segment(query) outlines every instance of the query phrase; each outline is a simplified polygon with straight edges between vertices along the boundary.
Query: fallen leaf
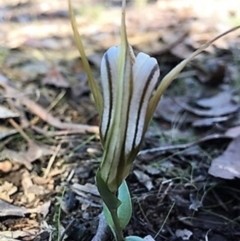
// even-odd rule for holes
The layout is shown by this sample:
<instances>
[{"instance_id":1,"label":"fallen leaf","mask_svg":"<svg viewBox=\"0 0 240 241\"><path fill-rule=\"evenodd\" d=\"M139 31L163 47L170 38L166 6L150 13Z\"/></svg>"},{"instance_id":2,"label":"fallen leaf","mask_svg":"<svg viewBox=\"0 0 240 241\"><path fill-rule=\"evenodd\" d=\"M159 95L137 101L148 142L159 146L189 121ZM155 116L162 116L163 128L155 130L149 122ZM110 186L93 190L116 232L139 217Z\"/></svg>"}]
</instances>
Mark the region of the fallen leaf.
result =
<instances>
[{"instance_id":1,"label":"fallen leaf","mask_svg":"<svg viewBox=\"0 0 240 241\"><path fill-rule=\"evenodd\" d=\"M211 60L206 60L202 67L203 71L204 72L199 71L198 76L199 79L202 83L212 87L216 87L223 83L226 73L226 65L223 61L216 59L209 59Z\"/></svg>"},{"instance_id":2,"label":"fallen leaf","mask_svg":"<svg viewBox=\"0 0 240 241\"><path fill-rule=\"evenodd\" d=\"M80 201L81 205L81 209L85 211L88 206L95 207L99 207L101 206L100 202L100 196L96 186L92 184L88 183L87 183L84 185L82 185L78 183L74 183L71 188L73 192L77 194L76 199Z\"/></svg>"},{"instance_id":3,"label":"fallen leaf","mask_svg":"<svg viewBox=\"0 0 240 241\"><path fill-rule=\"evenodd\" d=\"M220 116L220 117L204 118L203 118L193 121L192 126L195 127L207 127L212 126L217 123L220 123L225 122L231 118L230 116Z\"/></svg>"},{"instance_id":4,"label":"fallen leaf","mask_svg":"<svg viewBox=\"0 0 240 241\"><path fill-rule=\"evenodd\" d=\"M213 176L225 179L229 179L240 178L240 136L238 136L232 141L222 155L221 155L213 160L212 161L210 168L208 172Z\"/></svg>"},{"instance_id":5,"label":"fallen leaf","mask_svg":"<svg viewBox=\"0 0 240 241\"><path fill-rule=\"evenodd\" d=\"M230 137L235 138L240 135L240 126L235 126L237 127L233 127L229 129L225 132L225 136L226 135Z\"/></svg>"},{"instance_id":6,"label":"fallen leaf","mask_svg":"<svg viewBox=\"0 0 240 241\"><path fill-rule=\"evenodd\" d=\"M149 191L154 187L151 179L148 175L139 170L134 170L133 172L137 178L140 183L144 185L147 189Z\"/></svg>"},{"instance_id":7,"label":"fallen leaf","mask_svg":"<svg viewBox=\"0 0 240 241\"><path fill-rule=\"evenodd\" d=\"M177 237L182 239L183 240L189 240L193 233L189 230L185 229L181 230L182 229L177 229L175 233Z\"/></svg>"},{"instance_id":8,"label":"fallen leaf","mask_svg":"<svg viewBox=\"0 0 240 241\"><path fill-rule=\"evenodd\" d=\"M10 196L17 192L18 188L11 183L6 181L0 186L0 199L1 199L7 202L11 203L13 201Z\"/></svg>"},{"instance_id":9,"label":"fallen leaf","mask_svg":"<svg viewBox=\"0 0 240 241\"><path fill-rule=\"evenodd\" d=\"M30 203L34 201L36 196L35 193L30 190L30 189L33 185L33 183L31 179L30 174L29 172L25 170L25 171L22 175L21 182L24 194L23 198L26 198L28 203Z\"/></svg>"},{"instance_id":10,"label":"fallen leaf","mask_svg":"<svg viewBox=\"0 0 240 241\"><path fill-rule=\"evenodd\" d=\"M144 237L144 240L147 241L155 241L155 240L152 236L148 235L149 236Z\"/></svg>"},{"instance_id":11,"label":"fallen leaf","mask_svg":"<svg viewBox=\"0 0 240 241\"><path fill-rule=\"evenodd\" d=\"M14 129L9 127L4 126L0 126L0 140L1 140L9 136L13 135L17 133L17 130Z\"/></svg>"},{"instance_id":12,"label":"fallen leaf","mask_svg":"<svg viewBox=\"0 0 240 241\"><path fill-rule=\"evenodd\" d=\"M53 116L45 109L44 108L33 101L27 98L26 96L20 95L20 92L14 88L9 86L8 83L0 78L0 85L4 88L7 93L6 95L11 96L19 96L18 100L18 104L19 103L27 107L27 109L49 124L59 129L63 129L75 131L75 133L97 133L100 131L99 130L98 126L93 126L82 124L68 123L60 121L59 119Z\"/></svg>"},{"instance_id":13,"label":"fallen leaf","mask_svg":"<svg viewBox=\"0 0 240 241\"><path fill-rule=\"evenodd\" d=\"M205 98L204 98L197 100L196 104L200 106L200 107L207 108L212 108L220 106L224 106L227 103L231 102L232 98L232 93L229 91L223 91L225 92L221 92L211 97Z\"/></svg>"},{"instance_id":14,"label":"fallen leaf","mask_svg":"<svg viewBox=\"0 0 240 241\"><path fill-rule=\"evenodd\" d=\"M0 154L0 159L7 159L14 163L20 164L25 166L28 170L31 170L32 168L32 164L29 162L25 152L18 152L11 150L5 148Z\"/></svg>"},{"instance_id":15,"label":"fallen leaf","mask_svg":"<svg viewBox=\"0 0 240 241\"><path fill-rule=\"evenodd\" d=\"M32 213L37 213L42 215L44 219L46 217L49 212L50 207L51 205L51 201L48 201L44 203L43 204L38 206L38 207L32 209L28 209L29 212Z\"/></svg>"},{"instance_id":16,"label":"fallen leaf","mask_svg":"<svg viewBox=\"0 0 240 241\"><path fill-rule=\"evenodd\" d=\"M157 168L150 165L146 165L142 164L139 166L144 172L145 170L148 174L152 175L156 175L160 174L160 170Z\"/></svg>"},{"instance_id":17,"label":"fallen leaf","mask_svg":"<svg viewBox=\"0 0 240 241\"><path fill-rule=\"evenodd\" d=\"M50 85L61 88L69 88L70 85L69 84L59 71L55 65L53 65L47 74L47 76L46 77L42 79L41 83L44 85Z\"/></svg>"},{"instance_id":18,"label":"fallen leaf","mask_svg":"<svg viewBox=\"0 0 240 241\"><path fill-rule=\"evenodd\" d=\"M162 118L167 121L170 122L172 122L178 118L184 110L184 108L178 103L187 103L188 99L187 97L172 97L174 98L168 97L163 97L159 103L154 114L154 118ZM189 114L190 115L185 116L184 120L184 123L190 123L197 118L195 118L195 117Z\"/></svg>"},{"instance_id":19,"label":"fallen leaf","mask_svg":"<svg viewBox=\"0 0 240 241\"><path fill-rule=\"evenodd\" d=\"M238 111L240 107L240 105L230 102L228 102L221 106L215 106L215 107L210 109L204 110L190 106L190 105L183 103L179 103L183 108L189 112L198 116L205 117L214 117L226 115L232 114Z\"/></svg>"},{"instance_id":20,"label":"fallen leaf","mask_svg":"<svg viewBox=\"0 0 240 241\"><path fill-rule=\"evenodd\" d=\"M18 68L17 73L17 74L22 81L25 81L36 80L37 77L44 74L47 72L47 66L46 62L42 61L35 61L31 60L31 62L28 62L26 63L22 66Z\"/></svg>"},{"instance_id":21,"label":"fallen leaf","mask_svg":"<svg viewBox=\"0 0 240 241\"><path fill-rule=\"evenodd\" d=\"M1 106L0 104L0 119L14 118L19 116L20 115L12 111L4 106Z\"/></svg>"},{"instance_id":22,"label":"fallen leaf","mask_svg":"<svg viewBox=\"0 0 240 241\"><path fill-rule=\"evenodd\" d=\"M0 199L0 217L13 216L15 216L24 217L28 212L29 211L25 208L24 207L20 207L10 204L9 203L4 201Z\"/></svg>"},{"instance_id":23,"label":"fallen leaf","mask_svg":"<svg viewBox=\"0 0 240 241\"><path fill-rule=\"evenodd\" d=\"M32 142L29 145L28 150L26 151L19 152L8 149L4 149L0 154L0 160L5 158L8 159L13 162L24 165L28 170L31 170L32 169L32 165L31 163L40 158L44 156L48 156L53 154L55 152L49 148L45 146L40 146Z\"/></svg>"},{"instance_id":24,"label":"fallen leaf","mask_svg":"<svg viewBox=\"0 0 240 241\"><path fill-rule=\"evenodd\" d=\"M36 234L36 232L34 231L29 230L27 231L23 231L18 230L14 231L4 231L0 232L0 240L3 241L19 241L19 239L20 237L22 241L22 238L27 238L25 237L30 238L31 236L31 240L33 239Z\"/></svg>"}]
</instances>

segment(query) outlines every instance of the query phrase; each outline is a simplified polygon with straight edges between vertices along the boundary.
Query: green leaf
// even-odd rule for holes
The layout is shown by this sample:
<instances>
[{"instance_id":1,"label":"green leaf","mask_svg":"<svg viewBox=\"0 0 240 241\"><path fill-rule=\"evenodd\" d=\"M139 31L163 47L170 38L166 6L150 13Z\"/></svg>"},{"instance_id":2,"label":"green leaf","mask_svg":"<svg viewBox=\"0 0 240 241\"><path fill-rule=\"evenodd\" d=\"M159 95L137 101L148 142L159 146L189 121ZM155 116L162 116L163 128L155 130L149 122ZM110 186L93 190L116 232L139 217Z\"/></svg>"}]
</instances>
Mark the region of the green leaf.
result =
<instances>
[{"instance_id":1,"label":"green leaf","mask_svg":"<svg viewBox=\"0 0 240 241\"><path fill-rule=\"evenodd\" d=\"M145 240L137 236L129 236L125 238L124 241L143 241Z\"/></svg>"},{"instance_id":2,"label":"green leaf","mask_svg":"<svg viewBox=\"0 0 240 241\"><path fill-rule=\"evenodd\" d=\"M98 85L95 81L93 77L89 63L85 53L84 47L82 43L81 37L78 31L77 26L76 20L75 18L73 9L71 4L71 0L68 0L69 11L70 19L74 35L74 39L76 43L78 49L83 63L84 69L86 71L88 78L89 85L94 98L94 101L97 108L97 110L100 116L101 116L102 111L103 107L103 102L101 93L100 89Z\"/></svg>"},{"instance_id":3,"label":"green leaf","mask_svg":"<svg viewBox=\"0 0 240 241\"><path fill-rule=\"evenodd\" d=\"M118 196L118 200L122 202L121 203L117 210L118 219L119 219L120 226L123 230L126 227L129 222L132 215L132 205L130 193L128 187L126 183L126 181L124 181L119 188ZM111 228L113 231L114 229L114 224L112 218L111 213L106 204L104 202L103 206L103 210L106 221Z\"/></svg>"},{"instance_id":4,"label":"green leaf","mask_svg":"<svg viewBox=\"0 0 240 241\"><path fill-rule=\"evenodd\" d=\"M98 190L103 201L109 210L110 211L114 210L116 211L121 204L121 201L111 192L106 184L103 180L99 171L99 169L96 174L96 181Z\"/></svg>"},{"instance_id":5,"label":"green leaf","mask_svg":"<svg viewBox=\"0 0 240 241\"><path fill-rule=\"evenodd\" d=\"M107 223L110 227L113 231L114 229L114 225L111 214L107 206L103 203L103 212Z\"/></svg>"},{"instance_id":6,"label":"green leaf","mask_svg":"<svg viewBox=\"0 0 240 241\"><path fill-rule=\"evenodd\" d=\"M130 220L132 215L132 205L130 193L126 182L125 179L119 188L118 193L118 199L121 201L121 205L118 207L117 212L121 228L123 229L126 227Z\"/></svg>"}]
</instances>

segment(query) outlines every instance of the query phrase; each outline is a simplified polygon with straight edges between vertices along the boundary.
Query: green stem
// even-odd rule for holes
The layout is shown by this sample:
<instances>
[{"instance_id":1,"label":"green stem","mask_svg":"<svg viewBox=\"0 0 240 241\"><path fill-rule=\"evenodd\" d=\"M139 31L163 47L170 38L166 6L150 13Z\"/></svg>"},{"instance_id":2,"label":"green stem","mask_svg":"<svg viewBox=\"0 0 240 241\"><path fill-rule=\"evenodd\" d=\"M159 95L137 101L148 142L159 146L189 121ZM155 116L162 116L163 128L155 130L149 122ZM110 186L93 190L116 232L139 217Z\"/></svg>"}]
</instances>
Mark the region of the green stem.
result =
<instances>
[{"instance_id":1,"label":"green stem","mask_svg":"<svg viewBox=\"0 0 240 241\"><path fill-rule=\"evenodd\" d=\"M113 210L109 211L111 212L112 219L114 224L115 230L115 235L116 241L124 241L124 239L121 227L120 226L119 219L117 214L117 210Z\"/></svg>"}]
</instances>

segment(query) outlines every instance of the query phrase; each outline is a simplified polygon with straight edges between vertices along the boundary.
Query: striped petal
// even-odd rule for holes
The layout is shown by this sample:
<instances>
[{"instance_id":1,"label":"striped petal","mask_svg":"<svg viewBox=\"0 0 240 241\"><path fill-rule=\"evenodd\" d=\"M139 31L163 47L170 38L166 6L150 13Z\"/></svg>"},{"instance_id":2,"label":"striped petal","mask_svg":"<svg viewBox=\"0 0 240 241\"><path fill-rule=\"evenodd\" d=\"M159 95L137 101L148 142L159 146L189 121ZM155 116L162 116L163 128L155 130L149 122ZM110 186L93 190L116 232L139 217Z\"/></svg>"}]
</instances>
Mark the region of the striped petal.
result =
<instances>
[{"instance_id":1,"label":"striped petal","mask_svg":"<svg viewBox=\"0 0 240 241\"><path fill-rule=\"evenodd\" d=\"M101 81L103 96L103 111L101 119L100 131L103 142L104 144L106 136L110 126L112 124L115 111L114 107L116 103L116 92L117 68L117 63L120 50L119 47L111 47L104 55L102 59L101 66Z\"/></svg>"},{"instance_id":2,"label":"striped petal","mask_svg":"<svg viewBox=\"0 0 240 241\"><path fill-rule=\"evenodd\" d=\"M128 121L127 132L127 136L125 144L125 150L126 154L130 153L133 149L140 145L144 132L145 122L148 105L150 98L155 87L157 83L160 72L156 59L152 58L148 55L143 53L139 53L137 57L133 66L133 91L130 103L129 116Z\"/></svg>"},{"instance_id":3,"label":"striped petal","mask_svg":"<svg viewBox=\"0 0 240 241\"><path fill-rule=\"evenodd\" d=\"M131 47L123 48L121 46L110 48L104 55L101 65L101 82L103 97L103 104L104 106L101 121L100 130L102 143L105 151L104 152L103 159L100 168L102 179L107 183L110 190L115 190L121 183L128 173L125 161L125 151L124 153L126 134L126 130L128 122L129 108L133 85L132 64L134 58Z\"/></svg>"}]
</instances>

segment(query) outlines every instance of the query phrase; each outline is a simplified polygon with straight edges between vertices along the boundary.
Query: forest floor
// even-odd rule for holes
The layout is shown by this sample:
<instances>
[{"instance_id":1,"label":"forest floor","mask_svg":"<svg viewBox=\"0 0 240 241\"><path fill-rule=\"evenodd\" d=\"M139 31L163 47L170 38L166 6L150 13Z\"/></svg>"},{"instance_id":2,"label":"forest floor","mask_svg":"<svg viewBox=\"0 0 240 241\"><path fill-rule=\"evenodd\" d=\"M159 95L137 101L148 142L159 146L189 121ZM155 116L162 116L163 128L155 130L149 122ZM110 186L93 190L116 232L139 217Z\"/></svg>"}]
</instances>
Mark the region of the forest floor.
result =
<instances>
[{"instance_id":1,"label":"forest floor","mask_svg":"<svg viewBox=\"0 0 240 241\"><path fill-rule=\"evenodd\" d=\"M0 241L26 240L43 241L87 241L92 239L98 227L98 216L101 211L101 201L95 185L95 174L101 160L102 152L98 132L99 118L90 94L85 72L75 44L69 19L67 1L61 0L0 0ZM131 192L134 210L132 218L124 233L129 235L150 236L157 241L240 241L240 40L240 29L217 41L187 66L169 88L159 103L143 142L142 149L135 161L133 170L127 179ZM127 28L129 40L135 52L144 52L158 59L161 71L161 79L170 70L204 43L221 33L240 23L240 2L232 0L193 1L185 0L160 0L145 5L129 3L127 9ZM110 47L120 43L120 26L121 10L117 0L101 3L95 0L76 1L72 1L78 25L95 79L99 80L100 61L104 52Z\"/></svg>"}]
</instances>

